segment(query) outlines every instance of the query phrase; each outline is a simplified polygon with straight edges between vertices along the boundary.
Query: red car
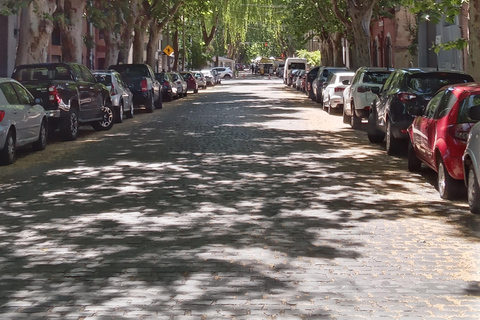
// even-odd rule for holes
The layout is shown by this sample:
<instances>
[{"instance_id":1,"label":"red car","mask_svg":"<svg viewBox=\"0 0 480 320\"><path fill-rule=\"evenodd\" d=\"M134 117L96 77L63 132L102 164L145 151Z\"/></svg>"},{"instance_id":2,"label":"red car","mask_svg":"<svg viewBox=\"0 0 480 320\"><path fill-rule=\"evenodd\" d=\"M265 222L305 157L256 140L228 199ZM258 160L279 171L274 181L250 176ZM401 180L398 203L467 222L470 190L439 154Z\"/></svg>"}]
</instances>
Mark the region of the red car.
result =
<instances>
[{"instance_id":1,"label":"red car","mask_svg":"<svg viewBox=\"0 0 480 320\"><path fill-rule=\"evenodd\" d=\"M194 75L190 72L180 72L180 73L183 78L187 83L187 91L191 90L194 93L198 93L198 84L196 80Z\"/></svg>"},{"instance_id":2,"label":"red car","mask_svg":"<svg viewBox=\"0 0 480 320\"><path fill-rule=\"evenodd\" d=\"M419 171L423 162L438 173L438 190L442 199L454 199L458 197L463 184L464 174L462 159L466 147L469 131L476 121L468 117L467 112L469 108L480 104L480 84L471 83L447 86L440 89L430 101L426 107L418 106L412 108L409 114L417 116L407 131L410 138L408 152L408 171Z\"/></svg>"}]
</instances>

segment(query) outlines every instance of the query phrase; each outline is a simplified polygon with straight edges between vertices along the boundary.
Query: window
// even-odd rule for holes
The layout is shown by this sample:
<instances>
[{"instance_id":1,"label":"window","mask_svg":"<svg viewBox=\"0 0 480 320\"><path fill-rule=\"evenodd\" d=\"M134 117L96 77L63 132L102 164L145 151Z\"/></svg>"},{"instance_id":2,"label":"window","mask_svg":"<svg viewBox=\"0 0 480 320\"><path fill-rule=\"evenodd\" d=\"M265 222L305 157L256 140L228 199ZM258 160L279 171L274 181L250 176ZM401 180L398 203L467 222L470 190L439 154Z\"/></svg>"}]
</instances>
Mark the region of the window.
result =
<instances>
[{"instance_id":1,"label":"window","mask_svg":"<svg viewBox=\"0 0 480 320\"><path fill-rule=\"evenodd\" d=\"M435 119L440 119L448 115L448 114L452 108L457 99L455 95L453 94L451 90L446 90L442 96L437 106L435 113L433 117Z\"/></svg>"},{"instance_id":2,"label":"window","mask_svg":"<svg viewBox=\"0 0 480 320\"><path fill-rule=\"evenodd\" d=\"M480 95L476 94L475 94L465 98L461 103L460 109L459 110L457 119L457 123L469 123L476 122L468 117L467 112L471 107L478 106L480 105Z\"/></svg>"},{"instance_id":3,"label":"window","mask_svg":"<svg viewBox=\"0 0 480 320\"><path fill-rule=\"evenodd\" d=\"M87 67L83 66L84 65L79 65L79 66L81 70L83 75L83 79L88 82L95 82L95 80L93 76Z\"/></svg>"},{"instance_id":4,"label":"window","mask_svg":"<svg viewBox=\"0 0 480 320\"><path fill-rule=\"evenodd\" d=\"M4 83L0 84L0 91L1 89L8 103L12 105L18 105L19 103L19 101L16 93L10 83Z\"/></svg>"},{"instance_id":5,"label":"window","mask_svg":"<svg viewBox=\"0 0 480 320\"><path fill-rule=\"evenodd\" d=\"M33 99L33 98L29 92L23 87L16 83L12 83L12 85L17 94L20 104L22 104L27 105L32 103Z\"/></svg>"}]
</instances>

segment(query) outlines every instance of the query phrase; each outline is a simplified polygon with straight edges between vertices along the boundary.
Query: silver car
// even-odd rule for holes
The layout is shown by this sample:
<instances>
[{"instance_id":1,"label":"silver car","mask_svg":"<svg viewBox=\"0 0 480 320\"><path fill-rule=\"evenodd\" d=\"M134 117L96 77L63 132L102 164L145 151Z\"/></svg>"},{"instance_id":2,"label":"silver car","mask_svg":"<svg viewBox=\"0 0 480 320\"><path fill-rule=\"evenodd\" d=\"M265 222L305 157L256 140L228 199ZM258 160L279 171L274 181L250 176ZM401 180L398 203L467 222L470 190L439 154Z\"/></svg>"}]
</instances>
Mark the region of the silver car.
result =
<instances>
[{"instance_id":1,"label":"silver car","mask_svg":"<svg viewBox=\"0 0 480 320\"><path fill-rule=\"evenodd\" d=\"M13 164L16 160L16 154L17 148L30 144L32 144L34 150L45 150L47 143L48 128L47 117L44 108L38 103L41 101L35 99L25 87L15 80L8 78L0 78L0 163L3 165Z\"/></svg>"},{"instance_id":2,"label":"silver car","mask_svg":"<svg viewBox=\"0 0 480 320\"><path fill-rule=\"evenodd\" d=\"M133 95L119 73L113 70L98 70L92 72L98 82L104 84L110 92L112 103L113 108L114 106L115 118L115 122L120 123L124 121L124 116L128 118L133 118L134 114Z\"/></svg>"},{"instance_id":3,"label":"silver car","mask_svg":"<svg viewBox=\"0 0 480 320\"><path fill-rule=\"evenodd\" d=\"M201 88L206 89L207 87L207 82L204 75L199 71L192 71L196 80L198 84L198 87Z\"/></svg>"},{"instance_id":4,"label":"silver car","mask_svg":"<svg viewBox=\"0 0 480 320\"><path fill-rule=\"evenodd\" d=\"M468 118L479 121L469 130L467 145L463 157L464 181L467 188L467 195L468 203L471 213L480 214L480 140L480 105L476 105L468 110Z\"/></svg>"},{"instance_id":5,"label":"silver car","mask_svg":"<svg viewBox=\"0 0 480 320\"><path fill-rule=\"evenodd\" d=\"M180 74L176 72L170 72L170 76L171 75L175 85L176 85L178 94L178 97L186 97L187 95L187 90L188 86L186 82Z\"/></svg>"}]
</instances>

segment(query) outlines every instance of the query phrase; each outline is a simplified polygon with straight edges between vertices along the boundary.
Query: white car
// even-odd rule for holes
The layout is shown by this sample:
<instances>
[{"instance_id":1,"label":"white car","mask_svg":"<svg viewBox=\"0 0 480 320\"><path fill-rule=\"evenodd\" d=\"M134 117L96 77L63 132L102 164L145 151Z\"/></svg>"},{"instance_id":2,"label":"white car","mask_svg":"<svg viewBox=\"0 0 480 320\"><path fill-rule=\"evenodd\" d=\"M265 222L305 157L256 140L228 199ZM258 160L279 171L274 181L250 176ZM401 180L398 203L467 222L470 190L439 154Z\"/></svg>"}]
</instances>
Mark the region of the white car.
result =
<instances>
[{"instance_id":1,"label":"white car","mask_svg":"<svg viewBox=\"0 0 480 320\"><path fill-rule=\"evenodd\" d=\"M357 69L349 87L345 89L344 96L343 121L350 124L352 128L356 129L361 125L362 119L367 119L369 114L371 101L367 98L366 92L378 93L381 88L393 70L391 69L375 67L362 67Z\"/></svg>"},{"instance_id":2,"label":"white car","mask_svg":"<svg viewBox=\"0 0 480 320\"><path fill-rule=\"evenodd\" d=\"M201 72L204 76L205 77L206 85L215 86L215 80L214 76L210 70L204 69L205 70L201 70Z\"/></svg>"},{"instance_id":3,"label":"white car","mask_svg":"<svg viewBox=\"0 0 480 320\"><path fill-rule=\"evenodd\" d=\"M194 76L198 84L198 87L201 88L206 89L207 87L207 82L205 77L203 73L199 71L192 71L192 73Z\"/></svg>"},{"instance_id":4,"label":"white car","mask_svg":"<svg viewBox=\"0 0 480 320\"><path fill-rule=\"evenodd\" d=\"M234 78L233 77L233 71L228 67L215 67L211 69L214 70L216 70L218 72L220 79L226 79L226 80Z\"/></svg>"},{"instance_id":5,"label":"white car","mask_svg":"<svg viewBox=\"0 0 480 320\"><path fill-rule=\"evenodd\" d=\"M343 92L347 86L354 76L354 72L348 71L344 72L339 72L331 73L324 84L325 86L323 90L323 106L328 112L330 115L333 111L333 109L343 108Z\"/></svg>"},{"instance_id":6,"label":"white car","mask_svg":"<svg viewBox=\"0 0 480 320\"><path fill-rule=\"evenodd\" d=\"M187 95L187 91L188 85L180 74L176 72L170 72L170 76L171 74L173 81L173 85L171 86L176 86L178 95L178 97L186 97Z\"/></svg>"},{"instance_id":7,"label":"white car","mask_svg":"<svg viewBox=\"0 0 480 320\"><path fill-rule=\"evenodd\" d=\"M13 164L16 160L16 154L17 148L25 145L32 144L34 150L44 150L47 144L48 126L47 117L44 109L39 103L39 99L36 100L25 87L14 79L6 78L0 78L0 163L3 165Z\"/></svg>"}]
</instances>

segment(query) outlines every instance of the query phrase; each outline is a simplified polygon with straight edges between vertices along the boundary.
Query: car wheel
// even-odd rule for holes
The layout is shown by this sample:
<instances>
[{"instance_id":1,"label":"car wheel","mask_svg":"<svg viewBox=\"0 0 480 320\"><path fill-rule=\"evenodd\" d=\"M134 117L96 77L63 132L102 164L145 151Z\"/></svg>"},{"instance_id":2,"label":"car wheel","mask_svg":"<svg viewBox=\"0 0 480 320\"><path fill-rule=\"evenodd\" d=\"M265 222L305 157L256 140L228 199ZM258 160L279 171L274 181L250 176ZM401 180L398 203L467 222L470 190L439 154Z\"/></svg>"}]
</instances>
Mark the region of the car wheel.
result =
<instances>
[{"instance_id":1,"label":"car wheel","mask_svg":"<svg viewBox=\"0 0 480 320\"><path fill-rule=\"evenodd\" d=\"M14 130L10 129L7 135L6 140L4 146L2 150L0 150L0 162L2 165L6 165L13 164L16 160L16 140Z\"/></svg>"},{"instance_id":2,"label":"car wheel","mask_svg":"<svg viewBox=\"0 0 480 320\"><path fill-rule=\"evenodd\" d=\"M100 131L105 131L109 130L113 127L114 121L114 112L111 104L112 103L106 102L102 108L102 119L96 122L92 123L92 126L95 130Z\"/></svg>"},{"instance_id":3,"label":"car wheel","mask_svg":"<svg viewBox=\"0 0 480 320\"><path fill-rule=\"evenodd\" d=\"M351 102L351 113L350 124L353 129L358 129L361 125L361 118L357 117L355 113L355 107L353 102Z\"/></svg>"},{"instance_id":4,"label":"car wheel","mask_svg":"<svg viewBox=\"0 0 480 320\"><path fill-rule=\"evenodd\" d=\"M124 111L123 102L122 100L118 109L118 111L115 115L115 122L118 123L122 123L124 119Z\"/></svg>"},{"instance_id":5,"label":"car wheel","mask_svg":"<svg viewBox=\"0 0 480 320\"><path fill-rule=\"evenodd\" d=\"M163 107L163 102L161 93L159 93L158 98L154 105L155 105L155 108L158 109L162 109Z\"/></svg>"},{"instance_id":6,"label":"car wheel","mask_svg":"<svg viewBox=\"0 0 480 320\"><path fill-rule=\"evenodd\" d=\"M467 192L468 204L471 212L476 214L480 214L480 189L475 173L473 166L470 166L468 173L467 188Z\"/></svg>"},{"instance_id":7,"label":"car wheel","mask_svg":"<svg viewBox=\"0 0 480 320\"><path fill-rule=\"evenodd\" d=\"M187 91L185 91L183 95L183 97L187 97Z\"/></svg>"},{"instance_id":8,"label":"car wheel","mask_svg":"<svg viewBox=\"0 0 480 320\"><path fill-rule=\"evenodd\" d=\"M321 98L318 93L318 90L315 95L315 102L317 103L321 103L321 99L320 101Z\"/></svg>"},{"instance_id":9,"label":"car wheel","mask_svg":"<svg viewBox=\"0 0 480 320\"><path fill-rule=\"evenodd\" d=\"M71 141L76 139L78 135L79 126L78 113L77 109L73 108L71 108L71 109L68 116L63 122L60 129L63 139L67 141Z\"/></svg>"},{"instance_id":10,"label":"car wheel","mask_svg":"<svg viewBox=\"0 0 480 320\"><path fill-rule=\"evenodd\" d=\"M134 114L134 107L132 102L130 105L130 109L126 114L126 118L133 118Z\"/></svg>"},{"instance_id":11,"label":"car wheel","mask_svg":"<svg viewBox=\"0 0 480 320\"><path fill-rule=\"evenodd\" d=\"M48 134L48 128L47 121L45 120L43 120L40 127L39 136L37 141L33 143L33 149L36 151L40 151L45 149L47 144Z\"/></svg>"},{"instance_id":12,"label":"car wheel","mask_svg":"<svg viewBox=\"0 0 480 320\"><path fill-rule=\"evenodd\" d=\"M439 156L437 162L438 163L437 168L438 176L437 185L440 196L442 199L451 200L455 200L457 196L457 193L459 189L459 185L458 181L452 178L446 169L442 160Z\"/></svg>"},{"instance_id":13,"label":"car wheel","mask_svg":"<svg viewBox=\"0 0 480 320\"><path fill-rule=\"evenodd\" d=\"M152 92L148 98L147 96L147 100L145 104L146 112L148 113L152 113L154 109L154 97Z\"/></svg>"},{"instance_id":14,"label":"car wheel","mask_svg":"<svg viewBox=\"0 0 480 320\"><path fill-rule=\"evenodd\" d=\"M328 99L328 103L326 107L327 109L328 114L332 114L334 113L334 109L333 109L331 104L330 99ZM324 104L325 106L325 103Z\"/></svg>"},{"instance_id":15,"label":"car wheel","mask_svg":"<svg viewBox=\"0 0 480 320\"><path fill-rule=\"evenodd\" d=\"M194 94L197 94L198 92L198 88L194 89Z\"/></svg>"},{"instance_id":16,"label":"car wheel","mask_svg":"<svg viewBox=\"0 0 480 320\"><path fill-rule=\"evenodd\" d=\"M412 172L416 172L420 171L421 167L421 162L416 155L415 151L412 144L410 140L409 139L408 146L408 161L407 159L408 165L408 171Z\"/></svg>"},{"instance_id":17,"label":"car wheel","mask_svg":"<svg viewBox=\"0 0 480 320\"><path fill-rule=\"evenodd\" d=\"M223 79L224 79L228 80L232 78L229 74L226 74Z\"/></svg>"},{"instance_id":18,"label":"car wheel","mask_svg":"<svg viewBox=\"0 0 480 320\"><path fill-rule=\"evenodd\" d=\"M343 110L343 123L346 124L350 124L350 117L346 115L345 111L345 107Z\"/></svg>"},{"instance_id":19,"label":"car wheel","mask_svg":"<svg viewBox=\"0 0 480 320\"><path fill-rule=\"evenodd\" d=\"M368 125L367 136L370 142L373 143L380 143L384 140L385 136L385 134L377 129L375 121L376 121L375 116L376 115L372 112L369 116L368 121Z\"/></svg>"},{"instance_id":20,"label":"car wheel","mask_svg":"<svg viewBox=\"0 0 480 320\"><path fill-rule=\"evenodd\" d=\"M387 119L386 128L386 150L388 155L395 155L398 153L398 149L399 139L396 139L393 135L392 131L391 130L391 123L390 119Z\"/></svg>"}]
</instances>

